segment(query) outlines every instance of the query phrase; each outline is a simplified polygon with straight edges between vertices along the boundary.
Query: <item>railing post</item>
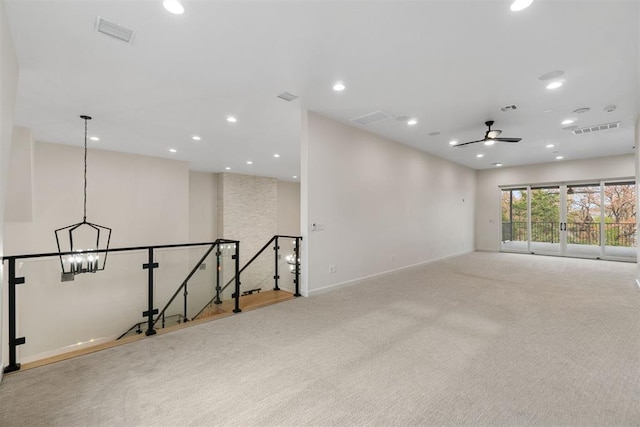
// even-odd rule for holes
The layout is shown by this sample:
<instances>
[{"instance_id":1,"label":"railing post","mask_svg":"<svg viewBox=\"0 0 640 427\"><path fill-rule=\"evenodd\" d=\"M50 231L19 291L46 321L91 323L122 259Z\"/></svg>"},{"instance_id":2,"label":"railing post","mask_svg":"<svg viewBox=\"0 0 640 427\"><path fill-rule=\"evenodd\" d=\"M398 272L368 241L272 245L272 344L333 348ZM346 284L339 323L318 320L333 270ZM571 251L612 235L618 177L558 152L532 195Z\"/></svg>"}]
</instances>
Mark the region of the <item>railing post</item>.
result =
<instances>
[{"instance_id":1,"label":"railing post","mask_svg":"<svg viewBox=\"0 0 640 427\"><path fill-rule=\"evenodd\" d=\"M221 258L221 254L220 245L221 244L217 243L216 251L215 256L216 254L216 286L215 288L216 294L214 302L216 304L221 304L222 302L220 295L221 288L220 286Z\"/></svg>"},{"instance_id":2,"label":"railing post","mask_svg":"<svg viewBox=\"0 0 640 427\"><path fill-rule=\"evenodd\" d=\"M184 290L183 289L184 303L184 310L183 323L185 323L189 321L188 317L187 316L188 300L187 302L188 290L188 283L185 283Z\"/></svg>"},{"instance_id":3,"label":"railing post","mask_svg":"<svg viewBox=\"0 0 640 427\"><path fill-rule=\"evenodd\" d=\"M158 309L153 309L154 301L154 277L153 270L159 266L159 264L154 262L154 253L153 248L148 248L148 263L143 264L143 269L148 269L148 310L142 313L143 317L148 317L148 327L144 334L148 336L156 334L154 327L153 315L158 314Z\"/></svg>"},{"instance_id":4,"label":"railing post","mask_svg":"<svg viewBox=\"0 0 640 427\"><path fill-rule=\"evenodd\" d=\"M279 291L280 289L278 283L280 277L279 274L279 236L275 235L275 244L274 248L275 254L274 271L275 273L274 278L275 284L274 291Z\"/></svg>"},{"instance_id":5,"label":"railing post","mask_svg":"<svg viewBox=\"0 0 640 427\"><path fill-rule=\"evenodd\" d=\"M233 311L234 313L238 313L242 311L239 306L240 294L240 271L239 248L239 242L236 242L235 247L235 255L234 253L235 265L235 307Z\"/></svg>"},{"instance_id":6,"label":"railing post","mask_svg":"<svg viewBox=\"0 0 640 427\"><path fill-rule=\"evenodd\" d=\"M301 295L299 291L299 276L300 270L299 249L300 237L296 237L295 240L295 246L294 250L295 256L295 292L294 296L297 297L301 296Z\"/></svg>"},{"instance_id":7,"label":"railing post","mask_svg":"<svg viewBox=\"0 0 640 427\"><path fill-rule=\"evenodd\" d=\"M20 369L20 365L17 361L16 352L16 347L25 343L26 339L24 337L18 338L16 336L16 298L15 289L16 285L25 283L24 277L16 277L16 258L8 258L8 323L9 345L9 363L4 369L5 373L16 371Z\"/></svg>"}]
</instances>

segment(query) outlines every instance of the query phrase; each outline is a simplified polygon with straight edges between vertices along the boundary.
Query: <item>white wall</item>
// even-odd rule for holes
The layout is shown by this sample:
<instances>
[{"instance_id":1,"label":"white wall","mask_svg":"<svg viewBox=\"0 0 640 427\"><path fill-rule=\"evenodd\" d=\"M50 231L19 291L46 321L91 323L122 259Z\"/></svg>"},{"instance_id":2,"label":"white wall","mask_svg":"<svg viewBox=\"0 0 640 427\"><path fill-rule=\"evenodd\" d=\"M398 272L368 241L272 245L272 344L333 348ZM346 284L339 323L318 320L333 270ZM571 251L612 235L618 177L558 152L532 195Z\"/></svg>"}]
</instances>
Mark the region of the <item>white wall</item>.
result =
<instances>
[{"instance_id":1,"label":"white wall","mask_svg":"<svg viewBox=\"0 0 640 427\"><path fill-rule=\"evenodd\" d=\"M311 292L368 276L473 250L475 171L386 139L309 112L301 127L308 133L303 138L303 199L309 206L303 207L306 241L308 275L303 282L303 292ZM323 231L311 231L310 227L312 223L321 224ZM329 273L329 265L336 265L336 273Z\"/></svg>"},{"instance_id":2,"label":"white wall","mask_svg":"<svg viewBox=\"0 0 640 427\"><path fill-rule=\"evenodd\" d=\"M189 208L189 178L188 163L179 161L100 150L90 149L88 153L87 220L113 229L110 247L120 247L178 243L183 243L188 240ZM34 146L34 218L32 222L6 222L5 227L5 249L13 254L52 252L58 251L53 230L82 220L83 210L83 148L73 146L36 142Z\"/></svg>"},{"instance_id":3,"label":"white wall","mask_svg":"<svg viewBox=\"0 0 640 427\"><path fill-rule=\"evenodd\" d=\"M4 6L4 2L0 1L0 224L4 222L5 201L9 164L9 160L12 137L14 112L19 74L18 63L9 29ZM2 368L7 360L6 330L6 325L2 324L0 328L0 380L2 376ZM4 319L3 311L5 306L3 298L6 293L6 284L0 280L0 319ZM4 228L0 226L0 258L4 253ZM3 263L0 263L0 278L3 278Z\"/></svg>"},{"instance_id":4,"label":"white wall","mask_svg":"<svg viewBox=\"0 0 640 427\"><path fill-rule=\"evenodd\" d=\"M212 241L218 239L217 198L217 174L211 173L189 171L189 240L193 243Z\"/></svg>"},{"instance_id":5,"label":"white wall","mask_svg":"<svg viewBox=\"0 0 640 427\"><path fill-rule=\"evenodd\" d=\"M578 181L592 180L596 181L608 179L631 178L635 176L635 168L634 155L629 155L580 160L567 161L529 166L483 170L477 172L477 183L476 198L477 204L475 221L476 239L476 250L498 251L500 247L501 218L500 213L500 191L499 186L505 186L535 184L551 184Z\"/></svg>"},{"instance_id":6,"label":"white wall","mask_svg":"<svg viewBox=\"0 0 640 427\"><path fill-rule=\"evenodd\" d=\"M277 206L277 233L281 235L287 235L296 236L300 235L300 184L296 182L278 181L277 188L278 195Z\"/></svg>"},{"instance_id":7,"label":"white wall","mask_svg":"<svg viewBox=\"0 0 640 427\"><path fill-rule=\"evenodd\" d=\"M31 221L33 213L33 140L31 130L21 127L15 127L13 132L9 168L9 172L7 181L12 183L6 190L5 221Z\"/></svg>"}]
</instances>

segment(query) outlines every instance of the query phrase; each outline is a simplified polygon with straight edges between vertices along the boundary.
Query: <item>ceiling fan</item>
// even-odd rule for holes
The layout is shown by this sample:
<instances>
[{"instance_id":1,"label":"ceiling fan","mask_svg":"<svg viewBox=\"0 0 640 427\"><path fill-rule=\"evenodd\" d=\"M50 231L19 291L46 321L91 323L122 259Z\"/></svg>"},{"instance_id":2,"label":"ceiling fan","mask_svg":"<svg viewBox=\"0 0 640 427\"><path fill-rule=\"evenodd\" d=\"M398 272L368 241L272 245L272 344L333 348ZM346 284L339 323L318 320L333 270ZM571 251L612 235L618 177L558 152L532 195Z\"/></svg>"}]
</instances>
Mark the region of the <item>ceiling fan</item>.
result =
<instances>
[{"instance_id":1,"label":"ceiling fan","mask_svg":"<svg viewBox=\"0 0 640 427\"><path fill-rule=\"evenodd\" d=\"M500 130L492 130L491 127L494 123L494 121L486 121L485 124L488 128L483 139L453 145L454 147L458 147L480 142L484 142L486 146L492 145L496 142L503 142L516 143L522 140L522 138L500 138L499 135L503 132Z\"/></svg>"}]
</instances>

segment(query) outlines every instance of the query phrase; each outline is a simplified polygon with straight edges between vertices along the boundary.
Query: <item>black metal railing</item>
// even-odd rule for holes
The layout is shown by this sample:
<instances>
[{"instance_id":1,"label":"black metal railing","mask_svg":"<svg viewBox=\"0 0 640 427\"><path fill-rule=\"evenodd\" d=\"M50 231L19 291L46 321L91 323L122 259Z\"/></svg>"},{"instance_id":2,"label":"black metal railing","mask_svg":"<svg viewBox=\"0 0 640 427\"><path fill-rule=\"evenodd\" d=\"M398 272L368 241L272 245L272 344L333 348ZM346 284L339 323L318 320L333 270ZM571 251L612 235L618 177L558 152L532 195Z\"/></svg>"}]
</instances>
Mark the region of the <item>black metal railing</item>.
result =
<instances>
[{"instance_id":1,"label":"black metal railing","mask_svg":"<svg viewBox=\"0 0 640 427\"><path fill-rule=\"evenodd\" d=\"M301 236L274 235L243 267L239 269L237 274L226 283L217 293L192 319L198 318L211 304L219 303L220 299L219 294L225 291L231 284L236 283L236 288L233 295L236 304L234 312L241 312L238 299L241 295L241 291L240 287L242 283L240 277L267 249L273 245L274 255L274 272L273 277L274 285L273 290L280 290L280 263L281 247L280 245L281 239L293 239L294 243L293 248L293 264L292 272L294 276L293 280L295 288L294 296L297 297L301 296L300 291L300 248Z\"/></svg>"},{"instance_id":2,"label":"black metal railing","mask_svg":"<svg viewBox=\"0 0 640 427\"><path fill-rule=\"evenodd\" d=\"M593 245L599 246L601 242L601 224L597 222L567 222L566 227L568 244ZM637 247L637 232L635 223L614 222L616 223L604 223L605 246ZM531 241L537 242L556 243L560 241L560 222L531 222ZM527 221L502 222L502 241L528 241L528 232Z\"/></svg>"},{"instance_id":3,"label":"black metal railing","mask_svg":"<svg viewBox=\"0 0 640 427\"><path fill-rule=\"evenodd\" d=\"M213 242L130 247L109 249L108 253L135 252L145 251L147 255L147 262L143 263L142 268L148 270L147 277L147 308L141 315L147 319L143 322L139 322L140 326L146 324L145 335L155 335L154 323L166 317L166 306L160 314L155 305L154 291L156 278L154 270L160 267L154 257L159 249L207 247L207 256L215 248L219 248L221 244L235 245L235 274L230 283L235 283L236 294L239 295L240 286L239 279L239 240L218 239ZM20 365L17 360L17 347L26 343L26 337L18 337L17 328L16 286L26 283L25 277L17 277L16 261L43 258L57 258L61 256L75 255L79 252L56 253L50 253L30 254L5 256L1 259L8 264L7 274L8 296L8 324L9 364L4 368L4 372L12 372L20 369ZM198 263L190 272L173 295L173 300L181 290L186 297L187 284L206 256L200 259ZM105 250L92 250L93 253L108 252ZM186 299L185 302L185 314L183 314L183 320L187 318L186 313ZM239 299L237 295L235 305L239 307ZM130 330L140 327L136 323Z\"/></svg>"}]
</instances>

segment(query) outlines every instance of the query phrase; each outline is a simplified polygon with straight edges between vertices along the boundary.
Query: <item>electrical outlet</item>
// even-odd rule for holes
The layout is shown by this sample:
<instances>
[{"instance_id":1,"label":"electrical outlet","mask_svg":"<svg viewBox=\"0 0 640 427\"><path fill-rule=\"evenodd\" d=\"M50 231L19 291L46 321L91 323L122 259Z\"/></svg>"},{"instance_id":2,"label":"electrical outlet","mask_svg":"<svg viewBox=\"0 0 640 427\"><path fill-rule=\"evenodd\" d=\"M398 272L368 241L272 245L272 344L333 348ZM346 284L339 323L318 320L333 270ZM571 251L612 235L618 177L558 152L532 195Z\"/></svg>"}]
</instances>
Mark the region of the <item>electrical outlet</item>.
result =
<instances>
[{"instance_id":1,"label":"electrical outlet","mask_svg":"<svg viewBox=\"0 0 640 427\"><path fill-rule=\"evenodd\" d=\"M391 255L391 261L394 262L395 262L396 258L396 257L395 255Z\"/></svg>"},{"instance_id":2,"label":"electrical outlet","mask_svg":"<svg viewBox=\"0 0 640 427\"><path fill-rule=\"evenodd\" d=\"M331 274L336 273L336 265L329 265L329 273Z\"/></svg>"}]
</instances>

